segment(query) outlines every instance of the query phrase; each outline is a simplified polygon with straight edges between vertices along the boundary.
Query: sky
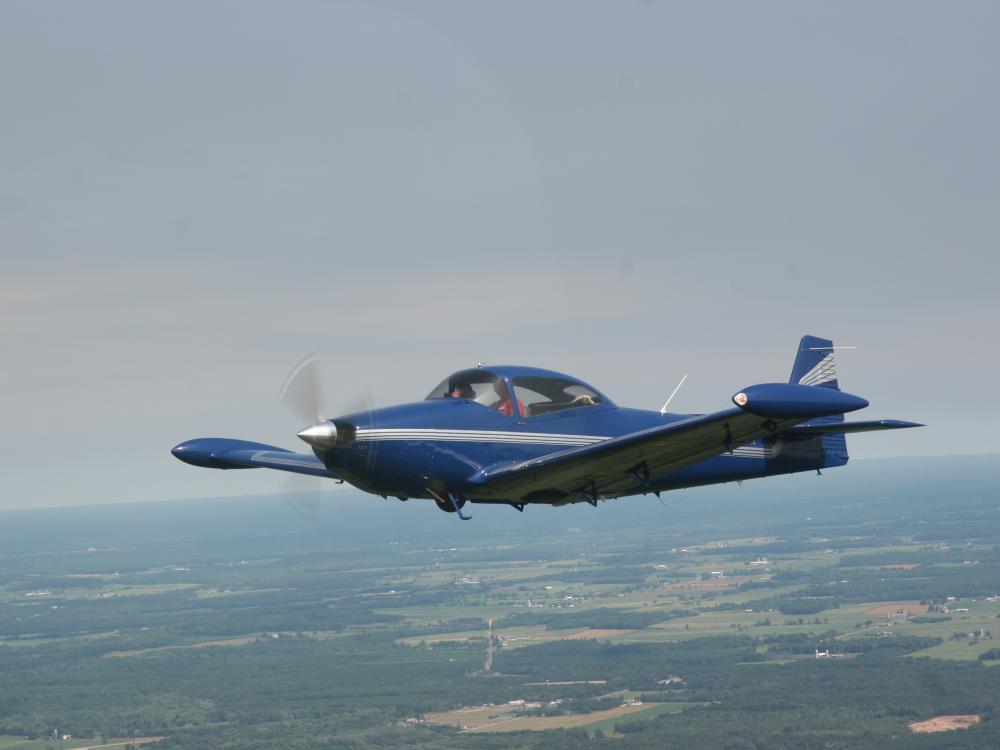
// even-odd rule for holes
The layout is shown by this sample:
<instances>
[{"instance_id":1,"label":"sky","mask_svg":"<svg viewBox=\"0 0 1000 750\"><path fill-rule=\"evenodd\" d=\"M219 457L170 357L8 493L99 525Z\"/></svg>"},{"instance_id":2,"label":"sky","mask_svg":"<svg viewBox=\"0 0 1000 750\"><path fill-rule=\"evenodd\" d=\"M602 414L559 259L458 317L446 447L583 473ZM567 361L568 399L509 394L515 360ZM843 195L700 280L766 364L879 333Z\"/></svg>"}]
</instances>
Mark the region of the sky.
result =
<instances>
[{"instance_id":1,"label":"sky","mask_svg":"<svg viewBox=\"0 0 1000 750\"><path fill-rule=\"evenodd\" d=\"M168 453L173 444L198 436L240 437L298 449L299 421L280 404L277 391L291 366L309 351L328 359L327 398L331 413L369 391L380 405L420 399L449 372L483 361L541 366L576 374L624 405L657 409L685 373L689 377L670 407L679 411L715 411L746 384L787 379L799 338L806 332L859 348L838 352L841 387L873 402L859 417L911 419L929 424L920 430L850 437L853 458L1000 452L994 424L1000 254L1000 98L997 94L999 4L988 2L459 2L61 2L6 0L0 14L0 509L275 492L277 472L217 472L183 465Z\"/></svg>"}]
</instances>

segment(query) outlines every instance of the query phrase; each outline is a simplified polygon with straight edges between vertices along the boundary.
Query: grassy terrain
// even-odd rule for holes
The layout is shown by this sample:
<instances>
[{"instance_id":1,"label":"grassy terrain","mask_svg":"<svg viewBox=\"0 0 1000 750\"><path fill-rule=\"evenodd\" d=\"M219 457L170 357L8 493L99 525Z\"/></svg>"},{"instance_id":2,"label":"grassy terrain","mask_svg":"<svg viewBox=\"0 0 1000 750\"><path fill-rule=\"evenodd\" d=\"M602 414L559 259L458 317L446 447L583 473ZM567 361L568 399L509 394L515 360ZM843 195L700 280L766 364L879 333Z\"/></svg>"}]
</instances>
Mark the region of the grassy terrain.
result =
<instances>
[{"instance_id":1,"label":"grassy terrain","mask_svg":"<svg viewBox=\"0 0 1000 750\"><path fill-rule=\"evenodd\" d=\"M848 750L890 741L907 748L908 722L948 714L981 716L981 724L950 733L971 746L1000 747L993 717L1000 706L1000 660L981 660L1000 633L1000 512L992 462L924 474L911 465L892 483L875 476L813 494L776 489L706 496L715 499L663 516L657 504L512 512L480 508L468 525L428 507L365 504L304 522L263 500L151 507L11 515L0 526L0 727L0 747L42 748L55 727L79 736L165 735L161 748L363 746L449 748L496 747L487 736L516 731L524 748L622 740L635 746L736 747L747 737L762 747L810 748L817 737ZM506 705L516 698L543 704L531 711Z\"/></svg>"},{"instance_id":2,"label":"grassy terrain","mask_svg":"<svg viewBox=\"0 0 1000 750\"><path fill-rule=\"evenodd\" d=\"M600 731L609 736L615 734L615 728L619 725L629 724L633 722L647 720L663 715L679 714L690 704L680 703L654 703L644 705L629 713L619 717L609 718L585 724L584 727L590 736L594 736L596 732Z\"/></svg>"},{"instance_id":3,"label":"grassy terrain","mask_svg":"<svg viewBox=\"0 0 1000 750\"><path fill-rule=\"evenodd\" d=\"M60 739L30 740L20 737L5 735L0 735L0 750L46 750L50 749L67 750L74 750L78 748L91 748L95 750L102 748L123 748L127 744L133 744L136 748L151 747L153 743L121 738L107 738L104 743L98 738L72 738L64 740Z\"/></svg>"},{"instance_id":4,"label":"grassy terrain","mask_svg":"<svg viewBox=\"0 0 1000 750\"><path fill-rule=\"evenodd\" d=\"M659 706L619 706L614 708L582 714L569 714L551 717L528 717L514 718L467 730L471 732L496 732L541 731L549 729L584 728L592 732L597 729L612 730L616 722L626 718L650 718L664 712L656 710Z\"/></svg>"}]
</instances>

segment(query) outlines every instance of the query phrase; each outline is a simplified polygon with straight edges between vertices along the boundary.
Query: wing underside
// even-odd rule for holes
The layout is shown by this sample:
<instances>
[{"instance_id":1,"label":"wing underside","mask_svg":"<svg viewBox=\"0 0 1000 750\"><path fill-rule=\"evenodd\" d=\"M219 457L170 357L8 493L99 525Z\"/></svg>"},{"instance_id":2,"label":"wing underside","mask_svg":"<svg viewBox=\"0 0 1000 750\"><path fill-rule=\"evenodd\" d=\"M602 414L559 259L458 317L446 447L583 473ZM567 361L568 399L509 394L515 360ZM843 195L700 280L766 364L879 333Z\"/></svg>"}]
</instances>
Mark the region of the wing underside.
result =
<instances>
[{"instance_id":1,"label":"wing underside","mask_svg":"<svg viewBox=\"0 0 1000 750\"><path fill-rule=\"evenodd\" d=\"M805 421L801 416L784 418L764 417L733 408L711 414L692 417L591 445L559 452L528 461L488 468L470 477L468 494L471 499L551 502L611 498L641 492L655 478L737 448Z\"/></svg>"},{"instance_id":2,"label":"wing underside","mask_svg":"<svg viewBox=\"0 0 1000 750\"><path fill-rule=\"evenodd\" d=\"M208 468L229 469L266 468L289 472L338 479L314 454L295 453L275 446L247 441L222 438L202 438L188 441L175 447L172 452L177 458L190 464Z\"/></svg>"},{"instance_id":3,"label":"wing underside","mask_svg":"<svg viewBox=\"0 0 1000 750\"><path fill-rule=\"evenodd\" d=\"M295 453L282 450L272 451L235 451L225 455L225 461L248 468L267 468L297 473L336 478L315 455Z\"/></svg>"}]
</instances>

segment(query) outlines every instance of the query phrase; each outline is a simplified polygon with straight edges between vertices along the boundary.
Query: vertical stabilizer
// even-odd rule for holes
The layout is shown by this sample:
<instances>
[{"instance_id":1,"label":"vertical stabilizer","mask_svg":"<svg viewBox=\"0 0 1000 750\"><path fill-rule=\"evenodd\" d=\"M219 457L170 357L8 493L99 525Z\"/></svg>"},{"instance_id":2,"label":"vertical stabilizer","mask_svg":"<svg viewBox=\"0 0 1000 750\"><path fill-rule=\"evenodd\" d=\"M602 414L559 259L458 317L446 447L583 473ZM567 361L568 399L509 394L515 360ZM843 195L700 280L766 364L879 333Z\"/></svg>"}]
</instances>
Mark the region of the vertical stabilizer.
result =
<instances>
[{"instance_id":1,"label":"vertical stabilizer","mask_svg":"<svg viewBox=\"0 0 1000 750\"><path fill-rule=\"evenodd\" d=\"M789 382L799 384L825 387L839 390L833 341L807 335L801 339Z\"/></svg>"},{"instance_id":2,"label":"vertical stabilizer","mask_svg":"<svg viewBox=\"0 0 1000 750\"><path fill-rule=\"evenodd\" d=\"M806 335L801 339L789 382L840 390L835 360L834 346L832 340ZM823 456L823 467L845 465L848 458L845 434L840 433L825 433L820 436ZM812 420L811 424L837 423L845 421L841 414Z\"/></svg>"}]
</instances>

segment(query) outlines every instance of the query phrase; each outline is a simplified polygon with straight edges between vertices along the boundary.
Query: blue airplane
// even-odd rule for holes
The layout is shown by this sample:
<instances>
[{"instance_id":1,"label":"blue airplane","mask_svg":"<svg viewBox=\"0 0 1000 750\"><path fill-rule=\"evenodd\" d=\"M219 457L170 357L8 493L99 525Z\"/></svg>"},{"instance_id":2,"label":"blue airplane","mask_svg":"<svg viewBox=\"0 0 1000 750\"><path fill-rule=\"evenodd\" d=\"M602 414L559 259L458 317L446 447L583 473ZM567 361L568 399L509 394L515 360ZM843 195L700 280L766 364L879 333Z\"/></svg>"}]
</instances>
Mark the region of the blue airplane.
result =
<instances>
[{"instance_id":1,"label":"blue airplane","mask_svg":"<svg viewBox=\"0 0 1000 750\"><path fill-rule=\"evenodd\" d=\"M327 420L321 416L297 436L312 447L312 453L297 453L270 445L234 439L204 438L185 441L172 449L173 456L192 465L220 469L267 468L339 480L383 497L432 499L441 510L469 519L462 509L468 503L509 504L521 512L529 504L561 505L604 500L682 488L843 466L848 460L845 434L923 426L899 420L845 421L844 414L869 406L868 400L840 391L831 340L806 335L801 339L789 382L751 385L732 396L733 406L708 414L679 414L620 407L593 387L571 376L534 367L482 365L451 374L422 401L384 408L364 410Z\"/></svg>"}]
</instances>

